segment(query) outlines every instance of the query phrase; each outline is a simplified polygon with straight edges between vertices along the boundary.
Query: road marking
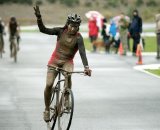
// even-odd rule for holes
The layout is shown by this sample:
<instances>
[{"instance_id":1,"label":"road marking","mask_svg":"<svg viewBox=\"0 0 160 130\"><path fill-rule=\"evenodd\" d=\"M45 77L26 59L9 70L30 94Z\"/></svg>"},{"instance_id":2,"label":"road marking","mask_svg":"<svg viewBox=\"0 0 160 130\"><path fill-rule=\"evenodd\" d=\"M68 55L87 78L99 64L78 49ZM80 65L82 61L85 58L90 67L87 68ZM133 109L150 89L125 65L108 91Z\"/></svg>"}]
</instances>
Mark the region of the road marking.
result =
<instances>
[{"instance_id":1,"label":"road marking","mask_svg":"<svg viewBox=\"0 0 160 130\"><path fill-rule=\"evenodd\" d=\"M147 69L156 69L160 68L160 64L152 64L148 65L141 65L132 67L134 68L134 69L145 73L155 77L158 78L160 78L160 76L158 76L154 74L144 70Z\"/></svg>"}]
</instances>

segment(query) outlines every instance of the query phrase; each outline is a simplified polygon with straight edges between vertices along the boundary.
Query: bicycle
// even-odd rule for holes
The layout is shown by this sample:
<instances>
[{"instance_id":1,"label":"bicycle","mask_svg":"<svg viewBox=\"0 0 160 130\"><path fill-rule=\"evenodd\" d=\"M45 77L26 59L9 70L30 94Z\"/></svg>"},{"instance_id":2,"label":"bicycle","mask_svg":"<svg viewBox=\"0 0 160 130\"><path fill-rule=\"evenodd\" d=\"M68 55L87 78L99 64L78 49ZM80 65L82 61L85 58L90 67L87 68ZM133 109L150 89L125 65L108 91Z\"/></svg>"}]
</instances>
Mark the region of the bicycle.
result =
<instances>
[{"instance_id":1,"label":"bicycle","mask_svg":"<svg viewBox=\"0 0 160 130\"><path fill-rule=\"evenodd\" d=\"M11 36L10 40L12 48L11 53L11 57L15 58L14 59L14 62L17 62L17 54L18 50L17 49L17 45L16 40L17 42L17 37L15 36Z\"/></svg>"},{"instance_id":2,"label":"bicycle","mask_svg":"<svg viewBox=\"0 0 160 130\"><path fill-rule=\"evenodd\" d=\"M0 58L2 58L3 50L4 43L3 42L3 34L0 33Z\"/></svg>"},{"instance_id":3,"label":"bicycle","mask_svg":"<svg viewBox=\"0 0 160 130\"><path fill-rule=\"evenodd\" d=\"M51 69L58 71L58 80L55 86L56 87L52 87L52 94L50 104L50 120L47 124L47 128L50 130L54 130L54 129L56 125L56 121L58 126L58 130L69 130L69 129L71 125L74 109L74 96L72 90L69 88L66 89L65 84L67 84L67 78L61 79L61 74L70 75L74 73L77 73L84 74L84 71L79 71L69 72L58 67L51 67ZM61 85L61 82L64 82L64 86L62 89ZM66 97L67 95L68 102L66 102ZM58 119L58 123L57 121L57 117Z\"/></svg>"}]
</instances>

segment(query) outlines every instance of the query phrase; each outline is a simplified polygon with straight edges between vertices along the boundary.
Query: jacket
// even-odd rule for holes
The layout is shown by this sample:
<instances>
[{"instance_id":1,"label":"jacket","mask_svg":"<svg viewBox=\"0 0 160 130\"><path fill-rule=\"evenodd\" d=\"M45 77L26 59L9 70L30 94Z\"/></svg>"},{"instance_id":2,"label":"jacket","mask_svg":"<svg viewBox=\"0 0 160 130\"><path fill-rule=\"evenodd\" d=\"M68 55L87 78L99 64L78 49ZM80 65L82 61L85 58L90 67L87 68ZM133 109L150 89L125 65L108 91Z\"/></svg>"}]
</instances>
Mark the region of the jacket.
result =
<instances>
[{"instance_id":1,"label":"jacket","mask_svg":"<svg viewBox=\"0 0 160 130\"><path fill-rule=\"evenodd\" d=\"M134 16L130 25L129 31L131 35L142 33L142 21L141 17L138 16Z\"/></svg>"},{"instance_id":2,"label":"jacket","mask_svg":"<svg viewBox=\"0 0 160 130\"><path fill-rule=\"evenodd\" d=\"M89 20L88 26L89 30L89 36L96 36L97 38L99 30L96 23L96 20Z\"/></svg>"}]
</instances>

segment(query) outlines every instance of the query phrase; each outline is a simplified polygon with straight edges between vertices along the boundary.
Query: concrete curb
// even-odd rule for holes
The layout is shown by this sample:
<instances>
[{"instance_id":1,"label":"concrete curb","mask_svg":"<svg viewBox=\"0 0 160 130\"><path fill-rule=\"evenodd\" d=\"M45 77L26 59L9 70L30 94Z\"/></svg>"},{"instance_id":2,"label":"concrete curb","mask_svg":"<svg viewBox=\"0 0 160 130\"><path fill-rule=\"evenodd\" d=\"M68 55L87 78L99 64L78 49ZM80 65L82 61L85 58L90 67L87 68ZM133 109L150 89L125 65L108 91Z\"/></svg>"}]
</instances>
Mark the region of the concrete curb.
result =
<instances>
[{"instance_id":1,"label":"concrete curb","mask_svg":"<svg viewBox=\"0 0 160 130\"><path fill-rule=\"evenodd\" d=\"M151 64L147 65L138 65L133 67L134 69L145 73L160 79L160 76L158 76L147 71L144 70L147 69L156 69L160 68L160 64Z\"/></svg>"}]
</instances>

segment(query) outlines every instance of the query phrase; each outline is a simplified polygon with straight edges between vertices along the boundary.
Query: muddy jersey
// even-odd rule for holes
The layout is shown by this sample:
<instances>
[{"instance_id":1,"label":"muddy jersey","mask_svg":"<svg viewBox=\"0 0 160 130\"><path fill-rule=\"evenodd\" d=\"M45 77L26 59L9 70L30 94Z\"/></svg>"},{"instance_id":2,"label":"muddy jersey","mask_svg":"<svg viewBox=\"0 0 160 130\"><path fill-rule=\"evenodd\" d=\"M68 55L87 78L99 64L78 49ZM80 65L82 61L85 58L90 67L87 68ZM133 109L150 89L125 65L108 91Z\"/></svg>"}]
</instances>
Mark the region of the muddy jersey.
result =
<instances>
[{"instance_id":1,"label":"muddy jersey","mask_svg":"<svg viewBox=\"0 0 160 130\"><path fill-rule=\"evenodd\" d=\"M61 27L57 27L50 29L45 27L42 21L42 19L38 19L40 20L37 20L38 24L38 26L41 32L51 35L57 35L57 41L55 50L54 50L48 63L48 65L56 65L60 66L64 65L64 63L68 62L72 62L73 64L73 59L78 49L84 66L88 66L88 62L86 56L84 45L83 39L80 33L76 33L75 35L69 35L67 32L67 28Z\"/></svg>"}]
</instances>

